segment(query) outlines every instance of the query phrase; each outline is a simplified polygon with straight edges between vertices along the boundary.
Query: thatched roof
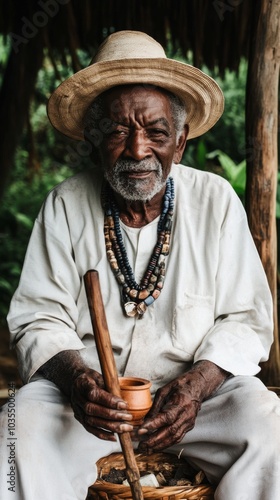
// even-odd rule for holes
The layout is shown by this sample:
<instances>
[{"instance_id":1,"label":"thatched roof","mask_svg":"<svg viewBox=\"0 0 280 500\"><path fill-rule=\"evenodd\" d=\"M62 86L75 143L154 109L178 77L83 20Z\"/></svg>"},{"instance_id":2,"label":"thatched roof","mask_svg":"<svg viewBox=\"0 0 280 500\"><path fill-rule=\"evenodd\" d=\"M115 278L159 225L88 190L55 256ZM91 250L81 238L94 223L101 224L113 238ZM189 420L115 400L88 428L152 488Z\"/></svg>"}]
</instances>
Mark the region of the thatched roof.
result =
<instances>
[{"instance_id":1,"label":"thatched roof","mask_svg":"<svg viewBox=\"0 0 280 500\"><path fill-rule=\"evenodd\" d=\"M35 35L39 44L49 50L57 50L62 56L68 48L73 56L73 66L77 69L78 63L75 53L76 48L90 49L98 45L109 32L125 29L133 29L147 32L165 46L170 35L174 47L180 47L183 53L192 52L194 59L193 63L198 66L204 62L210 69L217 65L222 72L225 68L237 69L241 57L248 54L248 40L253 9L257 2L252 0L140 0L24 0L0 0L0 33L7 35L11 33L15 44L19 49L23 44L18 37L29 39Z\"/></svg>"},{"instance_id":2,"label":"thatched roof","mask_svg":"<svg viewBox=\"0 0 280 500\"><path fill-rule=\"evenodd\" d=\"M2 190L13 162L13 155L27 120L30 102L32 97L38 72L42 65L44 56L48 54L54 65L57 60L66 61L66 55L70 53L74 72L81 68L76 49L81 48L93 53L100 43L110 32L125 29L129 29L145 31L171 50L180 50L183 56L190 52L193 54L193 65L200 66L204 63L211 69L217 67L221 75L226 68L237 70L241 57L248 55L250 29L252 17L260 0L108 0L0 0L0 32L7 41L11 41L11 48L0 91L0 121L6 124L0 138L1 170L0 174Z\"/></svg>"}]
</instances>

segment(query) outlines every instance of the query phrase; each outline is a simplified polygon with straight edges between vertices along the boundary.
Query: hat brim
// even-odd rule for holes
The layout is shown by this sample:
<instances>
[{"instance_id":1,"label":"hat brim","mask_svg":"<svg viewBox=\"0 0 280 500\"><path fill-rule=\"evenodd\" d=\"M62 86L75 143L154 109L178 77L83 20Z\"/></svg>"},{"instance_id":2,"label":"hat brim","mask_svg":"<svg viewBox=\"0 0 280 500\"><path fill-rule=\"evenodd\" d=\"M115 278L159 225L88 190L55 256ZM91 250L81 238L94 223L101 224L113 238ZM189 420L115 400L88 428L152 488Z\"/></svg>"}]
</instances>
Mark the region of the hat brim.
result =
<instances>
[{"instance_id":1,"label":"hat brim","mask_svg":"<svg viewBox=\"0 0 280 500\"><path fill-rule=\"evenodd\" d=\"M163 58L156 58L152 59L125 59L95 63L76 73L60 84L50 97L47 108L48 116L53 126L63 134L73 139L84 140L84 119L87 109L97 96L109 89L120 85L133 84L154 85L165 89L180 97L184 103L187 111L187 122L189 126L189 139L200 136L209 130L217 121L223 113L224 105L224 98L221 89L213 79L197 68L181 62Z\"/></svg>"}]
</instances>

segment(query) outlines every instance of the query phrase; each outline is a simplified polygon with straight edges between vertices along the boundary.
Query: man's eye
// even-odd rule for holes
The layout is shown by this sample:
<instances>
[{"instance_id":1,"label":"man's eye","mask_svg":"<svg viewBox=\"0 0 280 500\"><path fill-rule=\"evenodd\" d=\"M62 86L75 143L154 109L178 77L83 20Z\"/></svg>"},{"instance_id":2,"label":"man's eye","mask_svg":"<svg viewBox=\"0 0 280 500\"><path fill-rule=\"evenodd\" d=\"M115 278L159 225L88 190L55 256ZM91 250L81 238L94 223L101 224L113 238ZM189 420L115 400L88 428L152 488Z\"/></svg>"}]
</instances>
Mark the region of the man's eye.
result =
<instances>
[{"instance_id":1,"label":"man's eye","mask_svg":"<svg viewBox=\"0 0 280 500\"><path fill-rule=\"evenodd\" d=\"M148 132L149 136L154 137L159 137L164 136L164 137L168 136L168 134L166 130L162 129L149 129Z\"/></svg>"},{"instance_id":2,"label":"man's eye","mask_svg":"<svg viewBox=\"0 0 280 500\"><path fill-rule=\"evenodd\" d=\"M127 131L118 129L114 129L110 131L110 135L117 137L125 136L127 135Z\"/></svg>"}]
</instances>

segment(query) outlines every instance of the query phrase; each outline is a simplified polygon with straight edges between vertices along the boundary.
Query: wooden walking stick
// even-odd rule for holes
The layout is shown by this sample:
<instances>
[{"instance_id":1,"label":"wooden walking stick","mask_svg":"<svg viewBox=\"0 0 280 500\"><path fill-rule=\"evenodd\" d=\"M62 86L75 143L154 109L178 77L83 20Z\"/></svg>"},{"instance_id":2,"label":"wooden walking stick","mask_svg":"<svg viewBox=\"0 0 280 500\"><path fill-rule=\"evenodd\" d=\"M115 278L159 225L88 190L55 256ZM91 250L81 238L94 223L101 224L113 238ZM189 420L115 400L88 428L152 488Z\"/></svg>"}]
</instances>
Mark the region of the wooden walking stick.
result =
<instances>
[{"instance_id":1,"label":"wooden walking stick","mask_svg":"<svg viewBox=\"0 0 280 500\"><path fill-rule=\"evenodd\" d=\"M84 281L96 345L105 386L107 391L117 396L121 396L117 370L114 357L102 298L99 280L99 276L97 270L89 270L84 277ZM143 494L140 483L140 476L134 453L131 437L129 432L126 432L118 434L126 465L126 474L131 490L133 500L143 500Z\"/></svg>"}]
</instances>

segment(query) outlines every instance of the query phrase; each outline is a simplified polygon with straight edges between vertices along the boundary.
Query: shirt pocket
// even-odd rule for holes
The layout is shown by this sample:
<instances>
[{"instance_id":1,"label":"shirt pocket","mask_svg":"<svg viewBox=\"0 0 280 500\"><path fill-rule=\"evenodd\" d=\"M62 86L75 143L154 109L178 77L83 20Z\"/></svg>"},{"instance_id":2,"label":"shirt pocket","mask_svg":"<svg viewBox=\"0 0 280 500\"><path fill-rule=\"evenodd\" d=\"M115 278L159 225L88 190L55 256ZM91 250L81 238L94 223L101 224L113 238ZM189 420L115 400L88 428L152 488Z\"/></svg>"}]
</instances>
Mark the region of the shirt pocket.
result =
<instances>
[{"instance_id":1,"label":"shirt pocket","mask_svg":"<svg viewBox=\"0 0 280 500\"><path fill-rule=\"evenodd\" d=\"M175 348L186 352L192 358L203 339L214 323L214 300L213 296L198 295L185 292L180 304L175 307L173 315L172 326L172 343Z\"/></svg>"}]
</instances>

